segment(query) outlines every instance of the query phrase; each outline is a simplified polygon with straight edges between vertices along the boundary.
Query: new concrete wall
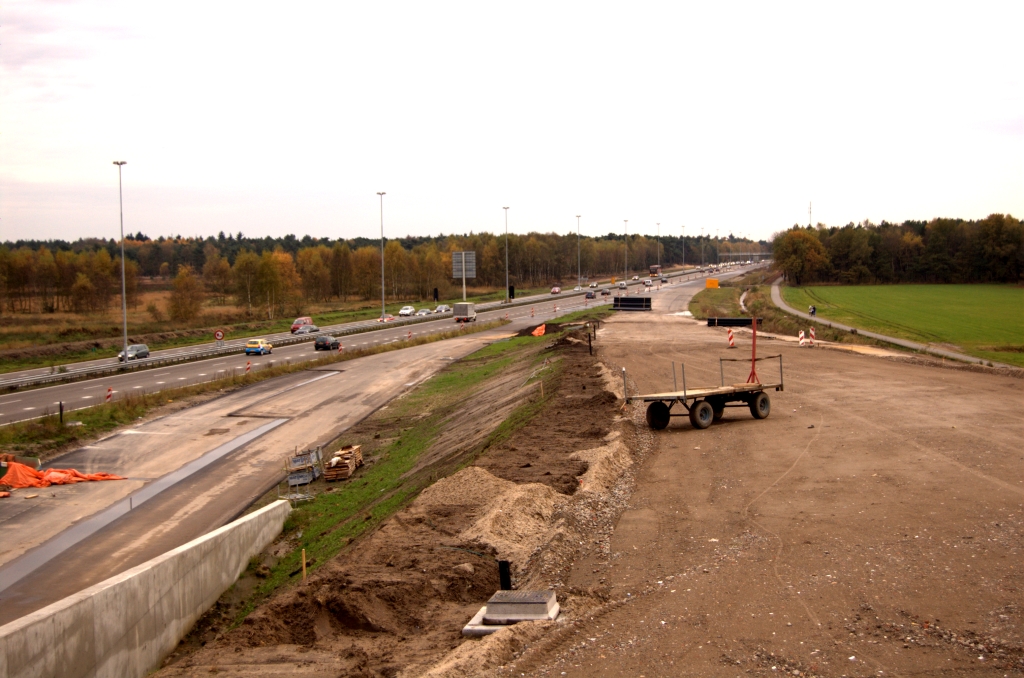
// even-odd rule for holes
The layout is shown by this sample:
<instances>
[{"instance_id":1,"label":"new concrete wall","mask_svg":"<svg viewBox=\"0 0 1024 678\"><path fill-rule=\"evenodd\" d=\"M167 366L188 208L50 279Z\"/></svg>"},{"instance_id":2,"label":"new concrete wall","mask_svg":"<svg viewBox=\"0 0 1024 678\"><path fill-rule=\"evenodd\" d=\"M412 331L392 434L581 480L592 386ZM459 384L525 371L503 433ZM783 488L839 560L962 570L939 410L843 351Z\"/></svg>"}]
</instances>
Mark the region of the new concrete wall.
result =
<instances>
[{"instance_id":1,"label":"new concrete wall","mask_svg":"<svg viewBox=\"0 0 1024 678\"><path fill-rule=\"evenodd\" d=\"M279 501L161 556L0 628L0 678L77 678L81 677L140 678L159 665L160 661L172 651L197 620L244 571L251 557L273 541L281 532L290 507L287 501Z\"/></svg>"}]
</instances>

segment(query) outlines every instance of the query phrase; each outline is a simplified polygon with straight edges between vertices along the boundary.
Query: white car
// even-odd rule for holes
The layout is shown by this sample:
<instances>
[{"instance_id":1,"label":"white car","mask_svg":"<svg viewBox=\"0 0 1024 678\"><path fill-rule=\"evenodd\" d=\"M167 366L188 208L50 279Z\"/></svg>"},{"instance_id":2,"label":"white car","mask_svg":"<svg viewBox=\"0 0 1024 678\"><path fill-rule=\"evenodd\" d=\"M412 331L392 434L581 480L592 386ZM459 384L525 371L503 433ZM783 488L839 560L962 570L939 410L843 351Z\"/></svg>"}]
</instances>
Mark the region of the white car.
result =
<instances>
[{"instance_id":1,"label":"white car","mask_svg":"<svg viewBox=\"0 0 1024 678\"><path fill-rule=\"evenodd\" d=\"M650 279L644 279L643 284L646 287L651 287L652 285L652 280Z\"/></svg>"},{"instance_id":2,"label":"white car","mask_svg":"<svg viewBox=\"0 0 1024 678\"><path fill-rule=\"evenodd\" d=\"M582 290L581 286L578 285L573 288L573 291L580 291Z\"/></svg>"},{"instance_id":3,"label":"white car","mask_svg":"<svg viewBox=\"0 0 1024 678\"><path fill-rule=\"evenodd\" d=\"M634 275L632 278L633 281L635 281L639 280L639 276L638 275Z\"/></svg>"},{"instance_id":4,"label":"white car","mask_svg":"<svg viewBox=\"0 0 1024 678\"><path fill-rule=\"evenodd\" d=\"M595 289L598 287L598 283L597 282L593 282L589 284L589 286L590 288Z\"/></svg>"},{"instance_id":5,"label":"white car","mask_svg":"<svg viewBox=\"0 0 1024 678\"><path fill-rule=\"evenodd\" d=\"M410 316L414 315L416 311L415 307L411 306L404 306L399 312L399 316L402 317Z\"/></svg>"},{"instance_id":6,"label":"white car","mask_svg":"<svg viewBox=\"0 0 1024 678\"><path fill-rule=\"evenodd\" d=\"M627 289L627 283L624 281L619 281L617 285L618 289Z\"/></svg>"}]
</instances>

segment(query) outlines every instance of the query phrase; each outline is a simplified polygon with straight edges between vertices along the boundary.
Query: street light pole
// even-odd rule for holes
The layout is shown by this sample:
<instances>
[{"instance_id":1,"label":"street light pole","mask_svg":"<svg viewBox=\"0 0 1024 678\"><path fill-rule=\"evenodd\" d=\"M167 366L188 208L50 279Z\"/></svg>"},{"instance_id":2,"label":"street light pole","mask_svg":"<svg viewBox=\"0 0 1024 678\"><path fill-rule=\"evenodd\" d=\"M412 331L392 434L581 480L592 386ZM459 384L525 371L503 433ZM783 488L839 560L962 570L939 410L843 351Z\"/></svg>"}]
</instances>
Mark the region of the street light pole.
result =
<instances>
[{"instance_id":1,"label":"street light pole","mask_svg":"<svg viewBox=\"0 0 1024 678\"><path fill-rule=\"evenodd\" d=\"M625 248L624 263L624 280L628 286L628 219L624 221L624 244Z\"/></svg>"},{"instance_id":2,"label":"street light pole","mask_svg":"<svg viewBox=\"0 0 1024 678\"><path fill-rule=\"evenodd\" d=\"M681 228L682 252L682 264L684 270L685 268L685 225L682 225Z\"/></svg>"},{"instance_id":3,"label":"street light pole","mask_svg":"<svg viewBox=\"0 0 1024 678\"><path fill-rule=\"evenodd\" d=\"M577 287L581 287L581 266L580 243L580 221L581 215L576 215L578 222L577 226L578 244L578 278Z\"/></svg>"},{"instance_id":4,"label":"street light pole","mask_svg":"<svg viewBox=\"0 0 1024 678\"><path fill-rule=\"evenodd\" d=\"M701 229L701 237L700 241L701 245L701 268L703 273L704 263L704 226Z\"/></svg>"},{"instance_id":5,"label":"street light pole","mask_svg":"<svg viewBox=\"0 0 1024 678\"><path fill-rule=\"evenodd\" d=\"M505 252L506 274L506 283L505 287L506 295L506 303L510 303L509 282L508 245L508 228L507 211L510 207L506 206L502 208L505 212Z\"/></svg>"},{"instance_id":6,"label":"street light pole","mask_svg":"<svg viewBox=\"0 0 1024 678\"><path fill-rule=\"evenodd\" d=\"M657 222L657 254L659 270L661 266L660 261L660 222Z\"/></svg>"},{"instance_id":7,"label":"street light pole","mask_svg":"<svg viewBox=\"0 0 1024 678\"><path fill-rule=\"evenodd\" d=\"M125 365L127 365L128 357L128 345L127 326L126 303L125 253L124 244L123 213L123 194L121 174L121 167L126 164L126 161L114 161L113 164L118 166L119 186L119 205L120 217L122 272L122 301L123 323L123 352Z\"/></svg>"},{"instance_id":8,"label":"street light pole","mask_svg":"<svg viewBox=\"0 0 1024 678\"><path fill-rule=\"evenodd\" d=\"M377 194L380 198L380 210L381 232L381 270L382 292L382 310L381 319L383 320L386 313L385 308L385 284L384 261L384 245L383 222L383 196L387 193L383 192L377 192Z\"/></svg>"}]
</instances>

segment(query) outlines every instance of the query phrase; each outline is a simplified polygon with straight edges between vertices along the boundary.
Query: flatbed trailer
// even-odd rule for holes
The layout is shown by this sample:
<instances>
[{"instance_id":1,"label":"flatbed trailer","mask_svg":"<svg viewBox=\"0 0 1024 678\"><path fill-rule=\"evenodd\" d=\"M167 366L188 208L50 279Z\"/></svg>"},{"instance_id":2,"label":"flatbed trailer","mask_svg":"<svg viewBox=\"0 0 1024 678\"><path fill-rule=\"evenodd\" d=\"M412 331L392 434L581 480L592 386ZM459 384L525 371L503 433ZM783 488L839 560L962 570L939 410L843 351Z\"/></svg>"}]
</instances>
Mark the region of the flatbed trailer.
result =
<instances>
[{"instance_id":1,"label":"flatbed trailer","mask_svg":"<svg viewBox=\"0 0 1024 678\"><path fill-rule=\"evenodd\" d=\"M771 403L767 390L784 391L782 355L752 358L753 362L778 358L780 369L778 383L762 383L758 380L745 383L725 384L723 362L740 362L732 359L719 358L722 381L720 386L702 387L686 389L685 366L682 366L683 390L627 397L627 402L637 400L648 403L646 418L648 425L656 431L667 427L672 417L688 416L693 427L697 429L705 429L723 417L726 407L748 407L754 419L765 419L770 415ZM686 412L672 412L676 405L680 405ZM675 364L672 369L675 382ZM756 372L752 369L752 375L756 376Z\"/></svg>"}]
</instances>

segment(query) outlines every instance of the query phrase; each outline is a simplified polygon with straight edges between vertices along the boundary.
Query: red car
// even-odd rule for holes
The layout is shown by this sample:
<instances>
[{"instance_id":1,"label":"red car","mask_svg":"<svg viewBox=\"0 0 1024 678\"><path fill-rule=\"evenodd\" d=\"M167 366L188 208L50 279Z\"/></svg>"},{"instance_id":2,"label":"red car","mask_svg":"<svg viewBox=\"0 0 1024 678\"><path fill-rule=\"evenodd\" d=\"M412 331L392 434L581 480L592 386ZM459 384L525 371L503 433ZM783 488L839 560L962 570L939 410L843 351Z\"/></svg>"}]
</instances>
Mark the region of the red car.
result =
<instances>
[{"instance_id":1,"label":"red car","mask_svg":"<svg viewBox=\"0 0 1024 678\"><path fill-rule=\"evenodd\" d=\"M295 319L290 329L291 333L295 333L300 327L307 325L313 325L312 317L300 317Z\"/></svg>"},{"instance_id":2,"label":"red car","mask_svg":"<svg viewBox=\"0 0 1024 678\"><path fill-rule=\"evenodd\" d=\"M551 294L560 294L561 292L561 288L557 286L556 286L551 289Z\"/></svg>"}]
</instances>

